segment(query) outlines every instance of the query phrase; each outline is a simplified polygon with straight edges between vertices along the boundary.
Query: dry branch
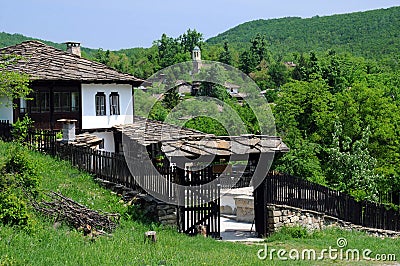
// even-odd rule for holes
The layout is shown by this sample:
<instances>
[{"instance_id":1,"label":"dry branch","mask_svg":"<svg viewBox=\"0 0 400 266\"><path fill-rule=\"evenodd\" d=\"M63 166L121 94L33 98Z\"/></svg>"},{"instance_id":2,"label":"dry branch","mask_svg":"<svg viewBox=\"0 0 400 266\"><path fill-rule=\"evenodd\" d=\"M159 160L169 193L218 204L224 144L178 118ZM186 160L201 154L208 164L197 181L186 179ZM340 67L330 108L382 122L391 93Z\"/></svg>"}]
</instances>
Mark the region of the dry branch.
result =
<instances>
[{"instance_id":1,"label":"dry branch","mask_svg":"<svg viewBox=\"0 0 400 266\"><path fill-rule=\"evenodd\" d=\"M92 210L57 192L51 192L46 195L52 200L50 201L42 201L40 202L32 201L33 207L38 211L48 216L56 219L56 221L64 221L77 229L82 228L90 228L99 232L110 232L116 228L118 221L119 223L120 214L115 214L103 212L102 213Z\"/></svg>"}]
</instances>

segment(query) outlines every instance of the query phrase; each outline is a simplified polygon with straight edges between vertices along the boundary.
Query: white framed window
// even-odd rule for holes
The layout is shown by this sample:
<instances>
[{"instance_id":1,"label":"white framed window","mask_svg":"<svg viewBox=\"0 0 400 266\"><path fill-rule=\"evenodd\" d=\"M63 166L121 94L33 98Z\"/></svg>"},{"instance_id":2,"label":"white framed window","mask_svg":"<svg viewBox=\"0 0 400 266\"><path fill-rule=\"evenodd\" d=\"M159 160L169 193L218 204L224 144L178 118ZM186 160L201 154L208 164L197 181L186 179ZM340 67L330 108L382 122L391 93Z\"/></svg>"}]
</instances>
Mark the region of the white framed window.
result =
<instances>
[{"instance_id":1,"label":"white framed window","mask_svg":"<svg viewBox=\"0 0 400 266\"><path fill-rule=\"evenodd\" d=\"M120 115L119 97L119 94L116 92L111 92L110 97L110 115Z\"/></svg>"},{"instance_id":2,"label":"white framed window","mask_svg":"<svg viewBox=\"0 0 400 266\"><path fill-rule=\"evenodd\" d=\"M105 116L106 114L106 98L104 92L97 92L95 96L96 115L97 116Z\"/></svg>"},{"instance_id":3,"label":"white framed window","mask_svg":"<svg viewBox=\"0 0 400 266\"><path fill-rule=\"evenodd\" d=\"M100 143L99 145L99 149L104 149L104 138L103 138Z\"/></svg>"}]
</instances>

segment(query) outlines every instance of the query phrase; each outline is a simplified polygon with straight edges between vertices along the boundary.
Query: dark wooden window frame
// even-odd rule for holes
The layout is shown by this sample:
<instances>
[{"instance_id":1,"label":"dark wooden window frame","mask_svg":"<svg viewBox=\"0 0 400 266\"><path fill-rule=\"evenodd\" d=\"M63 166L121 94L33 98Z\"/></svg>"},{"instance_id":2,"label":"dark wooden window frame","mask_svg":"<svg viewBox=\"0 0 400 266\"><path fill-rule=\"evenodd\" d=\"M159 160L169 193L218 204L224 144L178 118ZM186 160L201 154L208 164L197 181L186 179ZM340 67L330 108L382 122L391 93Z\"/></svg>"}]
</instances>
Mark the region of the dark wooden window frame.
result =
<instances>
[{"instance_id":1,"label":"dark wooden window frame","mask_svg":"<svg viewBox=\"0 0 400 266\"><path fill-rule=\"evenodd\" d=\"M54 112L59 113L74 112L78 112L80 108L79 109L80 101L79 96L79 92L71 91L55 91L54 94Z\"/></svg>"},{"instance_id":2,"label":"dark wooden window frame","mask_svg":"<svg viewBox=\"0 0 400 266\"><path fill-rule=\"evenodd\" d=\"M37 92L33 92L32 99L32 101L30 103L30 111L33 113L49 113L50 111L50 92L48 91L35 91Z\"/></svg>"},{"instance_id":3,"label":"dark wooden window frame","mask_svg":"<svg viewBox=\"0 0 400 266\"><path fill-rule=\"evenodd\" d=\"M104 92L97 92L95 96L95 100L96 116L105 116L106 114L106 97Z\"/></svg>"},{"instance_id":4,"label":"dark wooden window frame","mask_svg":"<svg viewBox=\"0 0 400 266\"><path fill-rule=\"evenodd\" d=\"M111 92L110 97L109 95L110 107L110 115L120 115L120 109L119 96L118 92Z\"/></svg>"},{"instance_id":5,"label":"dark wooden window frame","mask_svg":"<svg viewBox=\"0 0 400 266\"><path fill-rule=\"evenodd\" d=\"M71 92L60 92L56 91L58 92L54 92L54 112L70 112L71 110Z\"/></svg>"}]
</instances>

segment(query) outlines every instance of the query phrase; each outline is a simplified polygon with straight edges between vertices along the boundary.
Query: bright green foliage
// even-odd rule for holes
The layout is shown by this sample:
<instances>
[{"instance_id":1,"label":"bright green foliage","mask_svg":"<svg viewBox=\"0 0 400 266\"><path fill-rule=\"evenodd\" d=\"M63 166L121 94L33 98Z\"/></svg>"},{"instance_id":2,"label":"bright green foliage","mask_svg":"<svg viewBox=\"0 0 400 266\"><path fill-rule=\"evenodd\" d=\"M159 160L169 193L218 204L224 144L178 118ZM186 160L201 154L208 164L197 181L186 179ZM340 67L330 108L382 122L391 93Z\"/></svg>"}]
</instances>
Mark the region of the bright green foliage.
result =
<instances>
[{"instance_id":1,"label":"bright green foliage","mask_svg":"<svg viewBox=\"0 0 400 266\"><path fill-rule=\"evenodd\" d=\"M203 39L202 34L194 30L188 29L187 32L175 39L164 34L161 37L161 39L156 41L155 43L158 49L158 55L159 63L158 63L161 68L165 68L172 65L190 60L191 60L191 53L194 47L198 45L201 49Z\"/></svg>"},{"instance_id":2,"label":"bright green foliage","mask_svg":"<svg viewBox=\"0 0 400 266\"><path fill-rule=\"evenodd\" d=\"M23 144L27 137L28 131L32 128L33 124L33 120L28 116L26 114L22 120L21 120L18 118L16 122L13 125L12 134L14 142L15 141L19 143Z\"/></svg>"},{"instance_id":3,"label":"bright green foliage","mask_svg":"<svg viewBox=\"0 0 400 266\"><path fill-rule=\"evenodd\" d=\"M164 68L170 66L176 63L178 63L178 54L180 49L178 41L174 39L171 37L169 37L165 34L164 33L159 41L157 41L160 68Z\"/></svg>"},{"instance_id":4,"label":"bright green foliage","mask_svg":"<svg viewBox=\"0 0 400 266\"><path fill-rule=\"evenodd\" d=\"M191 53L193 49L197 46L201 45L203 40L203 36L202 33L197 32L195 29L191 30L192 29L188 29L187 32L178 37L177 39L179 42L180 46L181 46L184 53L188 52Z\"/></svg>"},{"instance_id":5,"label":"bright green foliage","mask_svg":"<svg viewBox=\"0 0 400 266\"><path fill-rule=\"evenodd\" d=\"M166 118L168 114L168 109L167 109L163 106L161 102L156 102L152 107L151 111L148 117L150 119L160 121L164 121Z\"/></svg>"},{"instance_id":6,"label":"bright green foliage","mask_svg":"<svg viewBox=\"0 0 400 266\"><path fill-rule=\"evenodd\" d=\"M258 33L255 37L250 40L251 45L250 47L250 51L255 60L258 64L261 63L264 59L268 64L270 61L270 53L268 49L268 43L264 34L264 36Z\"/></svg>"},{"instance_id":7,"label":"bright green foliage","mask_svg":"<svg viewBox=\"0 0 400 266\"><path fill-rule=\"evenodd\" d=\"M17 185L29 190L27 192L36 194L36 189L40 183L40 178L37 172L36 166L34 162L30 161L26 149L19 146L16 146L14 150L9 151L11 154L10 160L6 164L4 169L6 173L14 175L18 184Z\"/></svg>"},{"instance_id":8,"label":"bright green foliage","mask_svg":"<svg viewBox=\"0 0 400 266\"><path fill-rule=\"evenodd\" d=\"M0 205L1 209L0 214L0 219L1 223L5 225L18 226L29 228L31 224L30 216L28 212L28 207L26 201L21 199L20 197L13 193L5 190L3 190L0 195ZM4 179L0 181L5 181Z\"/></svg>"},{"instance_id":9,"label":"bright green foliage","mask_svg":"<svg viewBox=\"0 0 400 266\"><path fill-rule=\"evenodd\" d=\"M289 76L289 72L287 67L281 63L273 63L268 69L268 73L270 77L271 83L273 84L274 88L278 88L288 82Z\"/></svg>"},{"instance_id":10,"label":"bright green foliage","mask_svg":"<svg viewBox=\"0 0 400 266\"><path fill-rule=\"evenodd\" d=\"M239 69L245 73L249 74L256 71L256 70L261 68L260 64L263 62L269 64L271 59L270 58L270 54L268 50L267 43L265 36L258 34L250 40L251 45L249 50L244 50L240 56L239 63Z\"/></svg>"},{"instance_id":11,"label":"bright green foliage","mask_svg":"<svg viewBox=\"0 0 400 266\"><path fill-rule=\"evenodd\" d=\"M321 149L319 144L313 143L306 140L299 140L292 145L290 145L290 151L282 157L278 159L276 163L275 170L292 175L306 178L307 180L321 184L326 184L325 177L322 169L321 162L318 156Z\"/></svg>"},{"instance_id":12,"label":"bright green foliage","mask_svg":"<svg viewBox=\"0 0 400 266\"><path fill-rule=\"evenodd\" d=\"M41 178L38 172L37 165L32 161L30 159L27 150L19 145L8 145L8 149L1 154L0 161L0 222L3 224L21 226L30 229L33 221L28 210L28 204L29 200L26 196L35 197L38 195L38 188L40 184Z\"/></svg>"},{"instance_id":13,"label":"bright green foliage","mask_svg":"<svg viewBox=\"0 0 400 266\"><path fill-rule=\"evenodd\" d=\"M170 88L172 89L168 89L164 94L164 97L162 101L163 104L166 109L171 110L179 103L180 99L180 97L176 89L174 88Z\"/></svg>"},{"instance_id":14,"label":"bright green foliage","mask_svg":"<svg viewBox=\"0 0 400 266\"><path fill-rule=\"evenodd\" d=\"M8 55L4 55L0 54L0 98L4 97L6 99L10 100L22 98L26 98L31 91L31 90L28 86L29 80L29 76L15 71L7 71L7 66L13 64L19 60L24 60L23 58L15 56ZM9 104L9 102L0 102L1 105Z\"/></svg>"},{"instance_id":15,"label":"bright green foliage","mask_svg":"<svg viewBox=\"0 0 400 266\"><path fill-rule=\"evenodd\" d=\"M233 61L231 51L230 51L228 42L225 41L224 43L223 50L219 56L219 60L218 61L225 64L231 65Z\"/></svg>"},{"instance_id":16,"label":"bright green foliage","mask_svg":"<svg viewBox=\"0 0 400 266\"><path fill-rule=\"evenodd\" d=\"M378 161L369 154L368 148L370 132L369 128L366 128L360 140L353 141L348 137L344 135L340 124L336 124L331 147L325 149L328 156L328 159L326 163L326 178L329 183L340 191L343 191L360 199L366 199L374 201L378 201L378 183L381 178L374 170Z\"/></svg>"},{"instance_id":17,"label":"bright green foliage","mask_svg":"<svg viewBox=\"0 0 400 266\"><path fill-rule=\"evenodd\" d=\"M296 139L302 139L309 138L312 142L319 141L325 137L330 135L327 131L331 126L332 120L334 117L331 111L332 95L324 82L320 80L309 82L302 82L298 81L289 83L285 85L280 93L274 109L274 113L278 130L286 140L290 146L294 143Z\"/></svg>"},{"instance_id":18,"label":"bright green foliage","mask_svg":"<svg viewBox=\"0 0 400 266\"><path fill-rule=\"evenodd\" d=\"M391 201L389 193L398 193L400 174L399 162L400 158L400 150L398 141L400 132L398 127L400 118L399 103L397 99L398 83L393 76L389 79L387 74L367 73L372 70L367 67L369 63L364 60L346 55L338 55L331 51L324 56L317 57L311 52L309 57L303 56L299 57L300 62L292 72L292 77L302 81L292 80L282 86L275 103L274 113L279 134L283 137L285 142L292 149L287 155L280 159L276 166L278 170L301 176L310 180L315 181L352 194L358 198L364 198L383 201ZM367 128L371 132L366 135Z\"/></svg>"},{"instance_id":19,"label":"bright green foliage","mask_svg":"<svg viewBox=\"0 0 400 266\"><path fill-rule=\"evenodd\" d=\"M275 233L269 238L266 240L267 242L276 241L283 241L291 239L308 239L313 238L313 236L312 232L310 232L304 227L299 225L297 226L284 226L282 227Z\"/></svg>"},{"instance_id":20,"label":"bright green foliage","mask_svg":"<svg viewBox=\"0 0 400 266\"><path fill-rule=\"evenodd\" d=\"M207 43L216 45L228 41L232 48L249 48L245 44L260 33L264 33L268 34L272 54L287 56L294 52L305 53L312 51L323 52L329 49L333 49L339 52L350 52L356 56L361 56L377 60L384 58L394 64L398 63L400 45L398 41L398 37L400 26L400 22L398 19L400 11L400 7L392 7L392 8L345 14L320 17L307 18L291 17L276 19L250 21L239 25L224 32L215 37L208 39Z\"/></svg>"},{"instance_id":21,"label":"bright green foliage","mask_svg":"<svg viewBox=\"0 0 400 266\"><path fill-rule=\"evenodd\" d=\"M257 252L264 245L247 245L222 241L201 237L190 237L177 232L176 228L168 228L152 224L145 224L138 220L132 218L144 218L135 208L126 204L114 193L99 186L91 176L71 167L70 164L35 152L28 152L29 157L35 165L40 165L41 174L43 178L40 188L46 191L52 190L57 191L92 209L124 214L121 218L121 223L113 233L112 237L103 236L93 239L84 236L79 232L64 225L54 228L54 221L38 217L33 231L20 230L16 227L0 226L0 265L131 265L266 265L269 261L260 261L257 257ZM301 251L304 247L321 250L330 246L335 247L337 238L344 237L348 240L348 248L362 250L368 248L379 254L394 253L399 256L400 242L396 239L372 237L360 232L337 230L332 229L312 232L306 232L304 228L296 227L292 229L286 228L266 239L269 249L290 249L295 248ZM157 244L143 243L143 233L150 230L157 231ZM6 153L13 145L0 142L0 161L3 162ZM276 257L271 263L275 265L287 265L288 261L280 261ZM295 261L299 265L309 265L310 261ZM332 263L331 259L320 263L328 265ZM342 265L346 265L350 262L346 261Z\"/></svg>"},{"instance_id":22,"label":"bright green foliage","mask_svg":"<svg viewBox=\"0 0 400 266\"><path fill-rule=\"evenodd\" d=\"M193 118L186 122L184 126L184 127L189 128L195 129L209 134L213 134L217 136L227 136L228 134L226 130L221 123L214 119L209 117L203 116L199 116L194 118Z\"/></svg>"}]
</instances>

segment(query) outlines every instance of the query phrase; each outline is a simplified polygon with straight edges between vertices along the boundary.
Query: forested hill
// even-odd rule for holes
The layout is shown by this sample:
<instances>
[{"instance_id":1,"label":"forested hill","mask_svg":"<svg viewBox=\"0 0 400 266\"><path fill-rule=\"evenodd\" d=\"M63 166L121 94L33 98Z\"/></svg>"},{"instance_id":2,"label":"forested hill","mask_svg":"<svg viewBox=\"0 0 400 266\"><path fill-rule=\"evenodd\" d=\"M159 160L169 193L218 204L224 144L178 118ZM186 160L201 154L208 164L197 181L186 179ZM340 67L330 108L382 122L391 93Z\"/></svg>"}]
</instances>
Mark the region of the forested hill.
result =
<instances>
[{"instance_id":1,"label":"forested hill","mask_svg":"<svg viewBox=\"0 0 400 266\"><path fill-rule=\"evenodd\" d=\"M263 64L267 68L274 63L294 61L296 64L301 59L300 54L313 52L319 57L324 56L330 49L339 54L348 53L356 57L363 57L376 62L383 67L388 67L392 69L400 69L400 7L321 17L305 18L287 18L264 20L258 20L244 23L204 42L203 35L195 30L190 29L177 38L170 37L164 34L149 48L133 48L114 51L100 49L91 49L82 47L82 56L105 64L119 71L132 74L140 78L146 79L159 70L168 66L191 59L191 47L198 46L202 49L202 59L222 62L236 67L248 74L256 70L258 64L262 61L252 57L251 52L257 57L262 49L266 57ZM34 39L20 34L12 34L0 32L0 48L21 43L22 41ZM65 49L65 45L42 40L42 42L63 50ZM253 45L253 49L246 49ZM268 69L273 71L273 67Z\"/></svg>"},{"instance_id":2,"label":"forested hill","mask_svg":"<svg viewBox=\"0 0 400 266\"><path fill-rule=\"evenodd\" d=\"M0 48L1 48L18 44L24 41L31 40L37 40L61 50L65 50L66 48L65 44L60 43L56 43L49 41L38 39L39 38L28 37L21 34L13 34L2 32L0 32ZM94 49L86 48L82 47L82 52L84 55L84 57L91 57L97 50L98 49Z\"/></svg>"},{"instance_id":3,"label":"forested hill","mask_svg":"<svg viewBox=\"0 0 400 266\"><path fill-rule=\"evenodd\" d=\"M330 48L338 52L349 52L354 55L372 58L378 58L382 55L399 53L400 49L400 7L394 7L392 8L345 14L320 17L304 18L292 17L277 19L261 20L257 20L241 24L227 31L207 40L208 44L217 44L226 41L236 48L249 44L250 39L260 33L266 36L270 43L270 48L273 53L284 54L291 52L310 52L308 51L324 52Z\"/></svg>"}]
</instances>

